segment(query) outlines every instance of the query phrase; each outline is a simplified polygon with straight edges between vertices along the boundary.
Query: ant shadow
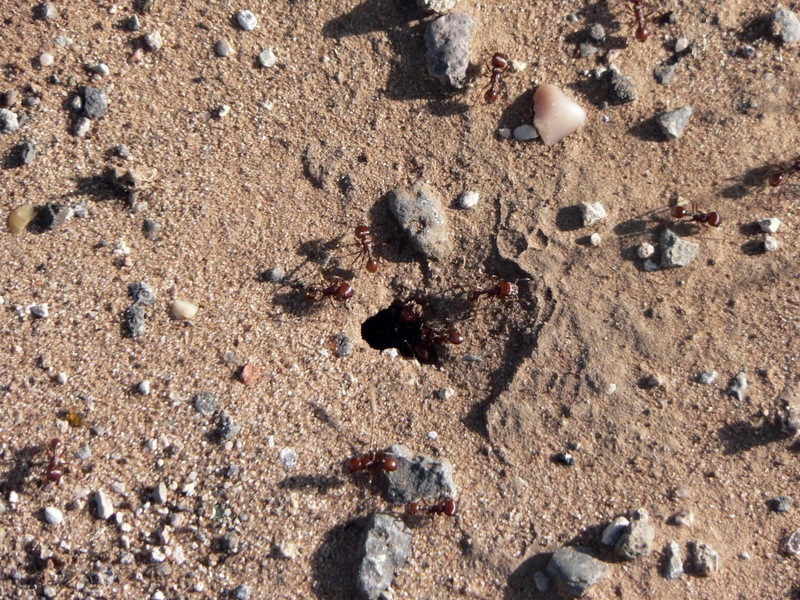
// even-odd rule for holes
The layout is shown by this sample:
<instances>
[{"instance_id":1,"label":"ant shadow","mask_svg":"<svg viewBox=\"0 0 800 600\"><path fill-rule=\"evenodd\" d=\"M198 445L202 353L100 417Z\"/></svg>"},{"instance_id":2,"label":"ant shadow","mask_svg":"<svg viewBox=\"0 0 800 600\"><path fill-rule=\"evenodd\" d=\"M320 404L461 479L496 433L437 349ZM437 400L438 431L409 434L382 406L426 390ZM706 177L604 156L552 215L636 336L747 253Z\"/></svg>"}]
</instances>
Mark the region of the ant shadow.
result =
<instances>
[{"instance_id":1,"label":"ant shadow","mask_svg":"<svg viewBox=\"0 0 800 600\"><path fill-rule=\"evenodd\" d=\"M111 173L104 173L102 174L76 178L75 177L76 189L61 196L64 198L70 198L78 196L88 196L95 201L114 200L120 200L127 199L129 193L127 189L115 183Z\"/></svg>"},{"instance_id":2,"label":"ant shadow","mask_svg":"<svg viewBox=\"0 0 800 600\"><path fill-rule=\"evenodd\" d=\"M533 121L533 101L534 89L528 89L503 108L498 125L500 127L506 127L513 130L517 126L525 124L531 124Z\"/></svg>"},{"instance_id":3,"label":"ant shadow","mask_svg":"<svg viewBox=\"0 0 800 600\"><path fill-rule=\"evenodd\" d=\"M745 421L737 421L723 426L718 430L718 435L724 447L723 454L732 455L745 452L759 446L764 446L792 436L781 431L773 423L765 423L758 425L754 425Z\"/></svg>"},{"instance_id":4,"label":"ant shadow","mask_svg":"<svg viewBox=\"0 0 800 600\"><path fill-rule=\"evenodd\" d=\"M358 563L353 559L361 553L361 544L369 517L360 517L335 526L326 533L321 544L311 557L312 580L312 590L315 596L323 600L338 600L342 598L353 598L360 597L360 592L357 587L357 575Z\"/></svg>"},{"instance_id":5,"label":"ant shadow","mask_svg":"<svg viewBox=\"0 0 800 600\"><path fill-rule=\"evenodd\" d=\"M320 494L326 494L332 490L343 486L346 482L341 477L313 474L300 474L288 476L278 483L279 488L290 490L299 490L306 491L312 489L316 490Z\"/></svg>"},{"instance_id":6,"label":"ant shadow","mask_svg":"<svg viewBox=\"0 0 800 600\"><path fill-rule=\"evenodd\" d=\"M722 197L733 199L740 199L758 190L754 188L763 188L768 177L775 168L775 164L766 164L748 170L740 177L738 182L725 187L721 192Z\"/></svg>"},{"instance_id":7,"label":"ant shadow","mask_svg":"<svg viewBox=\"0 0 800 600\"><path fill-rule=\"evenodd\" d=\"M0 488L4 495L11 491L21 492L31 475L31 466L39 462L46 447L44 444L31 444L15 450L11 462L11 466L6 472L0 480ZM42 475L44 478L44 472L46 461L42 463Z\"/></svg>"},{"instance_id":8,"label":"ant shadow","mask_svg":"<svg viewBox=\"0 0 800 600\"><path fill-rule=\"evenodd\" d=\"M745 43L752 43L762 39L772 40L772 19L771 14L763 14L752 18L745 22L738 30L736 34L738 40ZM779 44L776 38L772 43Z\"/></svg>"}]
</instances>

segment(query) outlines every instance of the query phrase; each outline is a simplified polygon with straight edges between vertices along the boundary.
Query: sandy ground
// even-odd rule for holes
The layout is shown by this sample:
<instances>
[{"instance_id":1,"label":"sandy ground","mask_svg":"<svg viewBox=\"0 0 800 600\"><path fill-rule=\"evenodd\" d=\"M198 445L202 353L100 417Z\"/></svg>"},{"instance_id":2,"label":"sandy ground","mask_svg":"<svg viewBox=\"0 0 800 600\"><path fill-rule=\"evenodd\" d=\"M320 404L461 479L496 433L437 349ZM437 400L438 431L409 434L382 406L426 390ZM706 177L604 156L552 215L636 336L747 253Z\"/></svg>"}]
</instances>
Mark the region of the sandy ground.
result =
<instances>
[{"instance_id":1,"label":"sandy ground","mask_svg":"<svg viewBox=\"0 0 800 600\"><path fill-rule=\"evenodd\" d=\"M797 445L771 427L775 397L798 376L798 178L772 190L765 184L771 165L797 155L798 50L772 39L763 18L773 6L734 0L653 5L654 17L673 9L677 24L655 25L647 43L636 43L629 5L620 1L460 2L477 23L472 40L473 81L463 93L447 94L424 73L424 18L409 0L263 2L160 1L135 33L123 24L135 11L130 2L57 1L54 21L35 20L31 2L3 1L1 39L2 90L40 98L36 107L11 107L31 118L16 133L0 136L3 157L26 139L38 147L33 164L0 169L2 215L19 205L86 201L89 214L50 231L0 236L0 392L4 414L0 427L0 593L9 598L36 598L48 584L59 597L212 598L245 583L255 598L352 598L353 557L364 517L376 510L392 510L365 481L344 476L341 463L354 454L398 442L454 463L460 517L413 520L413 557L394 579L393 598L555 598L554 590L537 595L532 576L563 543L582 543L612 564L609 576L589 593L591 598L795 598L800 592L799 560L782 552L785 539L800 526L797 508L778 515L767 502L778 495L798 500ZM361 324L396 299L424 298L430 323L459 326L465 344L442 349L439 366L379 353L361 339ZM424 178L442 199L455 247L449 259L430 263L413 252L386 208L387 193ZM504 140L496 130L532 122L532 92L540 82L559 85L588 110L587 126L554 147ZM678 195L723 215L719 230L686 223L677 230L700 244L699 257L686 268L645 272L636 246L657 240ZM599 531L614 517L642 506L657 529L654 552L638 561L623 564L599 544ZM668 540L708 542L721 556L719 573L667 582L661 574L662 550ZM73 135L69 101L83 84L107 89L110 109L83 140ZM621 52L615 63L635 83L639 99L623 106L605 106L606 86L588 73L614 47ZM122 336L128 284L144 280L159 292L139 341ZM498 50L528 66L506 77L507 94L493 105L483 103L481 65ZM299 285L317 284L333 270L348 272L357 294L345 305L307 304ZM108 167L156 169L136 211L103 182ZM210 391L243 430L227 445L214 439L214 420L195 411L190 400L200 391ZM353 264L355 225L371 226L383 261L376 275ZM651 120L658 112L687 105L695 110L683 137L665 142ZM520 282L519 300L465 302L467 289L492 283L492 276ZM669 87L656 84L651 71L671 57L679 35L696 44L697 56L683 58ZM56 436L64 441L70 469L58 484L46 483L47 443ZM609 35L599 54L580 59L576 49L591 22L602 22ZM100 522L89 510L90 492L106 489L122 521ZM763 254L756 219L781 218L777 252ZM590 228L581 228L576 207L585 200L604 203L609 217ZM193 299L200 309L190 324L169 318L175 298ZM145 32L159 30L164 46L129 62ZM321 189L309 179L304 161L308 147L327 173ZM744 368L750 385L741 401L726 394L728 381ZM261 379L246 387L235 375L246 361L262 367ZM256 31L240 31L233 16L246 7L259 17ZM482 195L473 209L457 209L457 197L468 188ZM688 508L696 515L692 527L670 525L669 516ZM260 274L275 265L289 273L284 283L265 282ZM167 505L152 505L150 492L161 481L169 488ZM233 530L239 535L238 553L222 552L220 539ZM334 354L334 339L344 333L353 344L349 357ZM42 510L50 505L64 512L63 524L47 525ZM278 458L284 447L297 451L297 466L289 472ZM164 226L157 241L142 236L145 218ZM110 567L116 577L100 586L85 574ZM714 385L699 385L694 378L705 369L720 372ZM552 454L569 450L576 459L572 468L554 463ZM278 61L263 69L255 57L270 46ZM213 44L227 38L236 54L221 59ZM50 316L33 319L24 307L44 303ZM85 63L107 63L110 75L91 75ZM126 261L112 254L120 240L132 250ZM42 51L55 56L52 67L38 66ZM114 155L119 143L131 149L127 161ZM74 428L64 418L70 410L83 416ZM596 230L604 241L595 249L586 240ZM143 379L152 383L149 396L135 391ZM279 559L276 545L297 555ZM167 557L153 563L153 548Z\"/></svg>"}]
</instances>

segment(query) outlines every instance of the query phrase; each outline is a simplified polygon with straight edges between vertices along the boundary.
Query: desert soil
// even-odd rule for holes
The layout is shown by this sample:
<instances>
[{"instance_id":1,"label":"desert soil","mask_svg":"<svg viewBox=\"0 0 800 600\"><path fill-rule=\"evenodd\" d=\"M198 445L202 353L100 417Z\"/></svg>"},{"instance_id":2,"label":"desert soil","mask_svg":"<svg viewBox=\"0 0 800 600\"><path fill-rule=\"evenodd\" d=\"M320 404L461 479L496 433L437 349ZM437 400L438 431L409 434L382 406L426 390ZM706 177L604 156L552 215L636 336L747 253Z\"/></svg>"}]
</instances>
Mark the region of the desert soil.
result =
<instances>
[{"instance_id":1,"label":"desert soil","mask_svg":"<svg viewBox=\"0 0 800 600\"><path fill-rule=\"evenodd\" d=\"M772 37L766 17L775 6L741 0L653 3L651 39L637 43L629 3L575 0L459 2L474 19L471 85L449 93L425 73L424 31L429 21L410 0L160 1L135 33L124 24L136 9L130 2L58 1L55 20L37 19L31 2L3 0L0 36L1 90L40 100L10 109L29 118L16 133L0 136L2 217L21 204L86 202L88 214L55 228L0 237L0 395L4 412L0 427L0 596L30 599L47 591L61 598L215 598L242 584L257 598L353 598L354 554L365 516L375 511L403 512L385 502L368 481L343 474L342 463L355 453L399 443L454 464L460 516L411 520L414 554L392 583L393 598L556 598L556 591L537 592L532 578L561 544L586 545L611 565L609 576L589 592L589 598L792 598L800 589L799 559L784 552L785 539L800 526L797 508L778 514L768 502L779 495L798 499L797 445L772 427L776 396L798 377L798 178L773 189L765 185L771 166L798 154L797 100L800 89L799 50ZM414 297L425 302L426 320L442 328L456 324L467 341L442 349L437 366L375 350L362 340L361 323L393 302ZM441 197L455 249L445 261L428 261L413 251L387 209L388 193L424 179ZM555 83L587 109L587 125L553 147L503 138L497 130L532 122L532 93L540 83ZM599 543L600 531L612 518L643 506L657 530L652 554L625 564ZM662 550L668 541L709 543L722 558L718 573L667 581L662 574ZM684 268L646 272L635 250L669 226L700 245L698 258ZM70 101L85 84L108 91L109 109L83 139L74 135ZM122 335L128 284L143 280L159 292L139 340ZM528 66L505 77L507 91L495 105L483 102L481 65L497 50ZM606 84L591 73L616 48L615 64L636 85L638 100L621 106L606 105ZM356 292L348 303L306 303L301 285L316 285L333 273L349 275ZM212 393L242 431L229 442L214 439L215 420L196 411L191 399L202 390ZM126 197L109 187L106 172L112 167L156 170L132 210ZM719 229L674 223L668 213L678 196L723 216ZM497 277L520 283L518 300L466 303L465 292ZM353 262L358 224L371 226L383 261L375 275ZM694 112L682 137L667 142L652 121L657 113L689 104ZM681 35L694 45L667 86L656 84L652 70L669 60ZM64 442L69 469L58 484L45 481L49 442L57 436ZM779 217L778 251L764 254L756 220ZM577 47L594 21L608 33L597 54L581 59ZM90 510L91 493L104 489L119 515L102 522ZM608 218L583 228L576 207L588 201L604 203ZM192 299L200 308L190 323L170 318L174 299ZM144 34L157 29L164 46L132 60ZM729 380L743 368L750 384L741 400L726 394ZM10 159L24 140L36 144L37 155L29 166ZM245 8L257 14L259 28L242 32L233 15ZM262 377L247 386L236 377L245 362L260 366ZM477 207L461 210L456 200L465 189L481 193ZM669 520L679 510L694 511L694 525L679 528ZM337 356L333 342L343 333L353 345L349 356ZM146 218L163 226L155 241L141 233ZM256 55L272 47L278 64L263 69ZM225 37L236 51L229 57L217 56L214 43ZM219 541L235 530L239 552L225 552ZM45 506L64 512L59 526L44 522ZM168 502L154 505L150 492L163 481ZM299 455L293 471L278 456L287 447ZM283 282L265 282L264 270L284 268ZM27 307L47 303L50 316L34 319ZM719 372L711 386L696 383L699 372ZM102 61L111 73L100 77L84 67ZM551 459L564 450L575 456L571 467ZM105 586L87 575L110 569ZM128 258L113 254L122 240L131 249ZM53 66L39 66L42 52L54 55ZM656 22L670 10L678 19L670 25ZM125 161L113 151L121 143L131 150ZM603 237L598 248L586 243L594 231ZM143 379L152 384L149 396L137 392Z\"/></svg>"}]
</instances>

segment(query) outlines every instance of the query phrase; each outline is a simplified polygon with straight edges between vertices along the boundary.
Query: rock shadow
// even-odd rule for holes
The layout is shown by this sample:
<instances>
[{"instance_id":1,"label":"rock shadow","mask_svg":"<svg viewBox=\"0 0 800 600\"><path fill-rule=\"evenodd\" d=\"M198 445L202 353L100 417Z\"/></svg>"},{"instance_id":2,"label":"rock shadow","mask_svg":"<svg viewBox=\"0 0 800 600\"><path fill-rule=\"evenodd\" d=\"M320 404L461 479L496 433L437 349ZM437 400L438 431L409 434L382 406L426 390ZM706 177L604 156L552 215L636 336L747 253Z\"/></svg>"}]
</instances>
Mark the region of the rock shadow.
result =
<instances>
[{"instance_id":1,"label":"rock shadow","mask_svg":"<svg viewBox=\"0 0 800 600\"><path fill-rule=\"evenodd\" d=\"M537 572L545 572L546 568L552 557L552 553L548 552L533 555L523 560L509 576L503 597L504 600L527 600L534 598L545 600L558 600L559 596L554 585L544 592L538 592L534 577Z\"/></svg>"},{"instance_id":2,"label":"rock shadow","mask_svg":"<svg viewBox=\"0 0 800 600\"><path fill-rule=\"evenodd\" d=\"M766 422L758 425L754 425L745 421L736 421L722 426L718 431L718 435L724 447L723 454L732 455L748 451L759 446L764 446L790 437L771 423Z\"/></svg>"},{"instance_id":3,"label":"rock shadow","mask_svg":"<svg viewBox=\"0 0 800 600\"><path fill-rule=\"evenodd\" d=\"M357 598L361 597L357 584L357 572L358 566L354 558L360 554L360 548L367 522L369 517L361 517L335 526L326 533L322 542L311 558L312 578L312 591L317 598L324 600L339 600L343 598Z\"/></svg>"},{"instance_id":4,"label":"rock shadow","mask_svg":"<svg viewBox=\"0 0 800 600\"><path fill-rule=\"evenodd\" d=\"M5 497L10 491L14 491L18 493L22 492L26 483L31 477L32 466L41 461L41 475L42 481L45 481L45 471L48 461L44 453L46 446L45 444L31 444L18 449L13 450L13 455L10 461L10 466L5 472L0 480L0 489Z\"/></svg>"}]
</instances>

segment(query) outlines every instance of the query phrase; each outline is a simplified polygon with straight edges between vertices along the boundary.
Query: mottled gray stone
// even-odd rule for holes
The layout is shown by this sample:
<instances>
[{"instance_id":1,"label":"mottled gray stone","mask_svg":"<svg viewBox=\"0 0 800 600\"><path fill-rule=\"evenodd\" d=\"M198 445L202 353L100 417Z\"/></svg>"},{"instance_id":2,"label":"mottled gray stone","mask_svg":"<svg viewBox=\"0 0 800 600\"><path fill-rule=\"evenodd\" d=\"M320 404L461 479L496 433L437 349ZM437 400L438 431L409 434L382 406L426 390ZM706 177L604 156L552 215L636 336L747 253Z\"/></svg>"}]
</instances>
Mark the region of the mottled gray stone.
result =
<instances>
[{"instance_id":1,"label":"mottled gray stone","mask_svg":"<svg viewBox=\"0 0 800 600\"><path fill-rule=\"evenodd\" d=\"M135 304L129 307L125 312L123 316L123 331L126 336L134 339L138 339L144 334L145 316L145 312L142 306Z\"/></svg>"},{"instance_id":2,"label":"mottled gray stone","mask_svg":"<svg viewBox=\"0 0 800 600\"><path fill-rule=\"evenodd\" d=\"M398 188L391 192L389 198L389 208L409 239L413 248L429 258L436 260L441 260L447 257L452 251L452 241L443 212L440 200L423 181L419 181L410 188L406 189Z\"/></svg>"},{"instance_id":3,"label":"mottled gray stone","mask_svg":"<svg viewBox=\"0 0 800 600\"><path fill-rule=\"evenodd\" d=\"M474 26L474 22L471 16L462 12L453 12L438 18L429 24L426 30L426 63L430 74L444 83L454 88L459 89L463 88L466 83L469 64L469 48L471 36Z\"/></svg>"},{"instance_id":4,"label":"mottled gray stone","mask_svg":"<svg viewBox=\"0 0 800 600\"><path fill-rule=\"evenodd\" d=\"M395 504L404 504L424 498L454 497L457 492L453 479L453 465L446 459L435 461L429 457L420 454L415 456L407 446L397 444L389 447L389 453L395 457L398 463L398 470L386 473L387 484L386 499Z\"/></svg>"},{"instance_id":5,"label":"mottled gray stone","mask_svg":"<svg viewBox=\"0 0 800 600\"><path fill-rule=\"evenodd\" d=\"M636 87L629 77L622 74L614 68L610 68L607 73L608 96L610 104L623 104L635 101L637 97Z\"/></svg>"},{"instance_id":6,"label":"mottled gray stone","mask_svg":"<svg viewBox=\"0 0 800 600\"><path fill-rule=\"evenodd\" d=\"M720 559L718 554L712 547L705 543L698 541L690 543L692 567L697 575L704 577L708 577L717 572L720 566Z\"/></svg>"},{"instance_id":7,"label":"mottled gray stone","mask_svg":"<svg viewBox=\"0 0 800 600\"><path fill-rule=\"evenodd\" d=\"M772 14L772 24L773 34L780 38L784 44L792 44L800 41L800 20L795 12L785 8L779 8Z\"/></svg>"},{"instance_id":8,"label":"mottled gray stone","mask_svg":"<svg viewBox=\"0 0 800 600\"><path fill-rule=\"evenodd\" d=\"M152 305L156 303L157 299L157 293L148 284L143 281L130 283L128 289L128 296L136 303L144 305Z\"/></svg>"},{"instance_id":9,"label":"mottled gray stone","mask_svg":"<svg viewBox=\"0 0 800 600\"><path fill-rule=\"evenodd\" d=\"M82 114L89 119L97 119L101 117L107 112L108 106L108 96L105 91L94 87L87 86L83 90Z\"/></svg>"},{"instance_id":10,"label":"mottled gray stone","mask_svg":"<svg viewBox=\"0 0 800 600\"><path fill-rule=\"evenodd\" d=\"M792 435L796 434L800 429L800 394L797 387L791 384L787 384L779 395L776 400L776 411L775 424L780 430Z\"/></svg>"},{"instance_id":11,"label":"mottled gray stone","mask_svg":"<svg viewBox=\"0 0 800 600\"><path fill-rule=\"evenodd\" d=\"M5 109L0 109L0 133L7 134L17 131L20 127L18 118L16 113L4 108Z\"/></svg>"},{"instance_id":12,"label":"mottled gray stone","mask_svg":"<svg viewBox=\"0 0 800 600\"><path fill-rule=\"evenodd\" d=\"M403 566L411 555L411 532L400 519L386 514L373 514L368 523L362 546L363 550L358 561L358 571L357 580L360 591L370 600L374 600L391 585L395 572Z\"/></svg>"},{"instance_id":13,"label":"mottled gray stone","mask_svg":"<svg viewBox=\"0 0 800 600\"><path fill-rule=\"evenodd\" d=\"M616 553L627 560L634 560L640 557L649 555L652 549L655 536L655 531L649 521L649 515L646 509L640 508L630 513L629 517L630 525L621 535L615 546Z\"/></svg>"},{"instance_id":14,"label":"mottled gray stone","mask_svg":"<svg viewBox=\"0 0 800 600\"><path fill-rule=\"evenodd\" d=\"M661 252L661 267L668 268L682 267L687 265L695 259L699 251L699 244L683 239L669 229L665 229L661 234L660 238Z\"/></svg>"},{"instance_id":15,"label":"mottled gray stone","mask_svg":"<svg viewBox=\"0 0 800 600\"><path fill-rule=\"evenodd\" d=\"M692 106L687 106L659 114L656 118L656 122L667 139L671 140L679 137L687 125L692 113Z\"/></svg>"},{"instance_id":16,"label":"mottled gray stone","mask_svg":"<svg viewBox=\"0 0 800 600\"><path fill-rule=\"evenodd\" d=\"M744 369L742 369L730 380L727 391L728 395L733 397L740 401L744 400L745 395L744 394L748 387L748 381Z\"/></svg>"},{"instance_id":17,"label":"mottled gray stone","mask_svg":"<svg viewBox=\"0 0 800 600\"><path fill-rule=\"evenodd\" d=\"M684 573L683 563L680 548L677 542L673 541L670 541L665 548L664 571L664 577L669 580L681 578Z\"/></svg>"},{"instance_id":18,"label":"mottled gray stone","mask_svg":"<svg viewBox=\"0 0 800 600\"><path fill-rule=\"evenodd\" d=\"M547 567L547 573L556 585L560 594L572 597L582 597L591 587L599 582L607 575L608 569L607 565L590 555L588 550L578 547L568 547L564 546L555 551Z\"/></svg>"},{"instance_id":19,"label":"mottled gray stone","mask_svg":"<svg viewBox=\"0 0 800 600\"><path fill-rule=\"evenodd\" d=\"M205 416L210 416L220 407L214 394L206 391L202 391L195 395L193 399L193 403L196 410Z\"/></svg>"}]
</instances>

